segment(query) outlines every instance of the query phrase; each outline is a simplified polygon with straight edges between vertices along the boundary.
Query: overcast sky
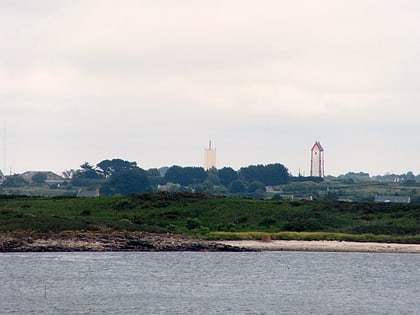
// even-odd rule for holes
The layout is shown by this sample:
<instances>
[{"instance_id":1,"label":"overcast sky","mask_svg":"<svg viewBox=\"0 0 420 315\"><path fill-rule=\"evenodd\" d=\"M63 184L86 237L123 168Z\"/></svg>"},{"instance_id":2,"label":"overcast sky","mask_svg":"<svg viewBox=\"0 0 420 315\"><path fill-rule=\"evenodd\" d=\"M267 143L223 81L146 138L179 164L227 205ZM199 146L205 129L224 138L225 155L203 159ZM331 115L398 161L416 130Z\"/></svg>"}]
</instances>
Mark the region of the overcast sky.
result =
<instances>
[{"instance_id":1,"label":"overcast sky","mask_svg":"<svg viewBox=\"0 0 420 315\"><path fill-rule=\"evenodd\" d=\"M311 146L319 140L325 149L325 173L331 175L363 171L372 174L420 172L420 0L288 1L241 0L129 1L28 1L0 0L0 102L1 144L6 138L6 145L1 145L0 168L8 174L34 170L52 170L58 172L77 167L85 161L95 164L105 159L120 158L136 162L144 169L165 166L203 166L203 152L210 139L217 150L217 167L229 166L235 169L253 164L283 163L295 176L300 172L309 176Z\"/></svg>"}]
</instances>

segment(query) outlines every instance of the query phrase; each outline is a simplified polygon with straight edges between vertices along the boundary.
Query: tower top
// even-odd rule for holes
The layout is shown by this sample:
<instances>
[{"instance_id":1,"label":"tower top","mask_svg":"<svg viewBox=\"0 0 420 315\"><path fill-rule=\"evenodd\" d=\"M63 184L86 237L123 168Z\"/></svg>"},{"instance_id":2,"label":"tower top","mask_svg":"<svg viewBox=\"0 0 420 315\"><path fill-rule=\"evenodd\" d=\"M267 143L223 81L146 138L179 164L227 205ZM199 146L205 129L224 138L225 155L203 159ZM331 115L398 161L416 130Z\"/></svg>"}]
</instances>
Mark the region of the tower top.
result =
<instances>
[{"instance_id":1,"label":"tower top","mask_svg":"<svg viewBox=\"0 0 420 315\"><path fill-rule=\"evenodd\" d=\"M208 147L205 147L205 149L211 151L211 150L215 150L215 148L212 148L212 142L210 139L209 142Z\"/></svg>"},{"instance_id":2,"label":"tower top","mask_svg":"<svg viewBox=\"0 0 420 315\"><path fill-rule=\"evenodd\" d=\"M316 148L320 151L324 151L323 147L322 146L319 141L315 141L315 143L312 148L311 151L314 151Z\"/></svg>"}]
</instances>

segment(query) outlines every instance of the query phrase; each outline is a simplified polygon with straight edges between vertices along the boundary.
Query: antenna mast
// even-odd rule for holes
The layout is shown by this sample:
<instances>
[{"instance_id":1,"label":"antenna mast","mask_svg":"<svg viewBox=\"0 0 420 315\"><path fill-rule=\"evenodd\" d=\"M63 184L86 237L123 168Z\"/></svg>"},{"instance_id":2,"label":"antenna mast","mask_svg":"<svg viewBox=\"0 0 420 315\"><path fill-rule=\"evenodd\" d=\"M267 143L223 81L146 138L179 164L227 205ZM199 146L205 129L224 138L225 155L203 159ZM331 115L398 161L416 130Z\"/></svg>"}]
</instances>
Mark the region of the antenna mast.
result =
<instances>
[{"instance_id":1,"label":"antenna mast","mask_svg":"<svg viewBox=\"0 0 420 315\"><path fill-rule=\"evenodd\" d=\"M4 153L3 160L4 165L3 166L3 173L5 176L6 172L6 121L4 121L3 132L3 148L4 152L2 153Z\"/></svg>"}]
</instances>

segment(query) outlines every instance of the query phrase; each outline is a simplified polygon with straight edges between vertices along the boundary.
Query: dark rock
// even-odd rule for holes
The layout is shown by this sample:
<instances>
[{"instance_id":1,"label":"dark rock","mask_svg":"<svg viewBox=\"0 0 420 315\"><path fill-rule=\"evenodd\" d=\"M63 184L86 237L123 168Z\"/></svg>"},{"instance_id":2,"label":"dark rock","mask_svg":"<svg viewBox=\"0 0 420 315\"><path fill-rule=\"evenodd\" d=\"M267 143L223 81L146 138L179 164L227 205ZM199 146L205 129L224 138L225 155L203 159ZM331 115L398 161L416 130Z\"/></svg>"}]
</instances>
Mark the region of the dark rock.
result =
<instances>
[{"instance_id":1,"label":"dark rock","mask_svg":"<svg viewBox=\"0 0 420 315\"><path fill-rule=\"evenodd\" d=\"M59 235L34 235L19 237L5 237L0 235L0 252L9 252L16 251L25 252L29 251L36 252L48 252L89 251L219 251L230 252L251 251L251 250L194 238L190 238L186 236L177 234L165 234L143 233L135 232L115 233L109 234L105 232L79 232L71 237L70 233Z\"/></svg>"}]
</instances>

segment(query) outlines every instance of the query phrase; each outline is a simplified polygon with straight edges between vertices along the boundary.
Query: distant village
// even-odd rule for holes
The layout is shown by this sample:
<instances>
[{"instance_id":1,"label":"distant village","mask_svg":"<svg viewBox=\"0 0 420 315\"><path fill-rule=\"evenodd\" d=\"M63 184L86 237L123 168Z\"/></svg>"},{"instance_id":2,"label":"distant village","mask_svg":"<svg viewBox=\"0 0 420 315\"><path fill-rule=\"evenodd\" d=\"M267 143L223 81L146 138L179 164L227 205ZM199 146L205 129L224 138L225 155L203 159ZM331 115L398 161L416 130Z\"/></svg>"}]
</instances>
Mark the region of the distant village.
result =
<instances>
[{"instance_id":1,"label":"distant village","mask_svg":"<svg viewBox=\"0 0 420 315\"><path fill-rule=\"evenodd\" d=\"M371 176L367 173L358 173L350 172L337 177L325 176L324 159L325 151L319 140L311 147L310 176L292 176L284 165L277 163L265 165L252 165L235 170L229 167L217 168L216 150L210 141L204 152L203 167L184 167L176 166L156 168L146 170L142 169L134 162L120 159L104 160L93 166L86 162L76 170L67 170L60 174L49 171L27 171L21 174L5 176L0 172L0 195L51 196L86 197L97 197L103 195L122 195L161 191L173 192L186 191L198 193L264 199L315 200L331 200L343 202L381 202L420 203L420 176L409 172L405 174L388 174L381 176Z\"/></svg>"}]
</instances>

